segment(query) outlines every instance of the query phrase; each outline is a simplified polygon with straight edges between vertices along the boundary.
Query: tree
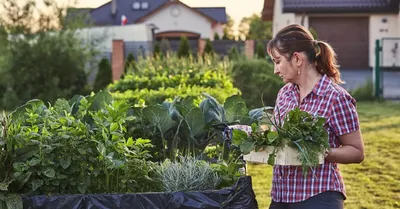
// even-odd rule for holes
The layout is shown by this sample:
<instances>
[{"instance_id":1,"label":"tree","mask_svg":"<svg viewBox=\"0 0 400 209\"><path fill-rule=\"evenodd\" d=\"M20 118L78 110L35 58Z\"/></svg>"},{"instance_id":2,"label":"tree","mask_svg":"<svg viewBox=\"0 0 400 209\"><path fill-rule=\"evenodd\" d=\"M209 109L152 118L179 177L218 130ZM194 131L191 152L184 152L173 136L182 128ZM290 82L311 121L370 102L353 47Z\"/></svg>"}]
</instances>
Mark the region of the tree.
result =
<instances>
[{"instance_id":1,"label":"tree","mask_svg":"<svg viewBox=\"0 0 400 209\"><path fill-rule=\"evenodd\" d=\"M4 90L7 94L0 95L3 107L13 108L27 101L35 98L50 102L54 102L58 98L67 98L71 97L75 94L84 94L88 92L87 75L85 69L97 53L91 41L85 43L75 35L75 28L70 28L65 26L65 13L66 9L59 6L55 0L27 0L23 1L7 0L3 0L0 9L2 12L0 16L0 40L2 47L0 55L0 82L2 86L0 89ZM40 8L40 3L44 4L46 9Z\"/></svg>"},{"instance_id":2,"label":"tree","mask_svg":"<svg viewBox=\"0 0 400 209\"><path fill-rule=\"evenodd\" d=\"M106 87L111 83L112 83L112 71L111 66L108 59L104 58L100 61L98 68L98 71L94 85L94 90L97 91L102 90Z\"/></svg>"},{"instance_id":3,"label":"tree","mask_svg":"<svg viewBox=\"0 0 400 209\"><path fill-rule=\"evenodd\" d=\"M180 42L178 50L178 54L177 52L179 58L185 57L189 57L190 53L190 48L189 43L187 37L183 36L182 35Z\"/></svg>"},{"instance_id":4,"label":"tree","mask_svg":"<svg viewBox=\"0 0 400 209\"><path fill-rule=\"evenodd\" d=\"M261 17L256 14L254 14L250 17L244 17L241 21L241 22L239 26L239 35L240 39L245 40L265 40L272 39L272 22L270 21L262 21Z\"/></svg>"},{"instance_id":5,"label":"tree","mask_svg":"<svg viewBox=\"0 0 400 209\"><path fill-rule=\"evenodd\" d=\"M161 55L161 48L159 42L157 42L159 41L155 42L153 52L154 57L160 57Z\"/></svg>"},{"instance_id":6,"label":"tree","mask_svg":"<svg viewBox=\"0 0 400 209\"><path fill-rule=\"evenodd\" d=\"M69 25L66 25L66 16L68 8L73 5L60 6L57 0L26 0L22 1L8 0L2 0L2 4L0 4L0 11L2 11L0 18L0 23L10 34L30 34L47 31L53 31L61 29L76 29L88 25L86 22L88 14L84 13L70 17L68 21Z\"/></svg>"},{"instance_id":7,"label":"tree","mask_svg":"<svg viewBox=\"0 0 400 209\"><path fill-rule=\"evenodd\" d=\"M214 40L220 40L220 38L218 34L219 33L214 33Z\"/></svg>"},{"instance_id":8,"label":"tree","mask_svg":"<svg viewBox=\"0 0 400 209\"><path fill-rule=\"evenodd\" d=\"M234 40L235 38L233 26L234 26L234 21L230 15L227 15L227 22L224 26L223 30L223 34L224 34L222 39L225 40Z\"/></svg>"},{"instance_id":9,"label":"tree","mask_svg":"<svg viewBox=\"0 0 400 209\"><path fill-rule=\"evenodd\" d=\"M210 40L208 39L207 38L206 43L204 50L204 54L212 57L214 55L214 51L213 46Z\"/></svg>"},{"instance_id":10,"label":"tree","mask_svg":"<svg viewBox=\"0 0 400 209\"><path fill-rule=\"evenodd\" d=\"M256 57L259 59L265 59L266 55L265 48L262 43L257 42L259 43L257 43L256 53Z\"/></svg>"}]
</instances>

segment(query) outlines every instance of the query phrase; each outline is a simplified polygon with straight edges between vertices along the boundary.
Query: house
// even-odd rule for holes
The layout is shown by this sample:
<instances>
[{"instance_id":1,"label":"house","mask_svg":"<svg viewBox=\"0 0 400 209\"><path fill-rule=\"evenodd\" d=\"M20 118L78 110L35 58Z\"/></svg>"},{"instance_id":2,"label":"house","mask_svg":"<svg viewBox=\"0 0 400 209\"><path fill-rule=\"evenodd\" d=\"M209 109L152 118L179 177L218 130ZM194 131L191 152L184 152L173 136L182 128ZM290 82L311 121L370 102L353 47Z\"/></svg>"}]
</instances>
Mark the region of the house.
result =
<instances>
[{"instance_id":1,"label":"house","mask_svg":"<svg viewBox=\"0 0 400 209\"><path fill-rule=\"evenodd\" d=\"M300 0L265 0L263 13L263 20L273 20L273 34L275 35L280 29L289 24L296 23L301 24L315 31L319 40L326 41L331 44L336 51L338 56L339 63L342 69L363 70L373 68L375 63L375 42L377 39L382 40L383 49L382 62L384 66L400 66L400 26L399 0Z\"/></svg>"},{"instance_id":2,"label":"house","mask_svg":"<svg viewBox=\"0 0 400 209\"><path fill-rule=\"evenodd\" d=\"M223 35L223 26L227 21L226 11L224 7L196 8L187 5L177 0L113 0L101 6L90 10L89 15L94 25L101 26L133 24L145 24L152 25L155 29L154 31L156 39L168 38L169 39L177 39L184 35L190 39L209 39L213 40L215 33L222 37Z\"/></svg>"}]
</instances>

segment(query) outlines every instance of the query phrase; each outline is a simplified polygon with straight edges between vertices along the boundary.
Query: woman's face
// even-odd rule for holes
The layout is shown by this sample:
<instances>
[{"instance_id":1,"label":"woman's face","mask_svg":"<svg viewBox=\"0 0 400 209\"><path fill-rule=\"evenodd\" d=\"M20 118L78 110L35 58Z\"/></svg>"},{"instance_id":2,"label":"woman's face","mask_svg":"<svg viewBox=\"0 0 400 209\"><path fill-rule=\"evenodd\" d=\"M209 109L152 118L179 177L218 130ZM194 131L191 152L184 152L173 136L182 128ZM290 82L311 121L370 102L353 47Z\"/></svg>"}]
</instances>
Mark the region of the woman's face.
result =
<instances>
[{"instance_id":1,"label":"woman's face","mask_svg":"<svg viewBox=\"0 0 400 209\"><path fill-rule=\"evenodd\" d=\"M282 78L282 79L285 83L292 82L297 78L298 74L298 73L297 69L293 68L293 66L296 66L295 63L291 63L293 62L293 59L289 60L284 56L278 52L279 51L274 50L274 56L271 56L272 59L274 63L274 73L277 75Z\"/></svg>"}]
</instances>

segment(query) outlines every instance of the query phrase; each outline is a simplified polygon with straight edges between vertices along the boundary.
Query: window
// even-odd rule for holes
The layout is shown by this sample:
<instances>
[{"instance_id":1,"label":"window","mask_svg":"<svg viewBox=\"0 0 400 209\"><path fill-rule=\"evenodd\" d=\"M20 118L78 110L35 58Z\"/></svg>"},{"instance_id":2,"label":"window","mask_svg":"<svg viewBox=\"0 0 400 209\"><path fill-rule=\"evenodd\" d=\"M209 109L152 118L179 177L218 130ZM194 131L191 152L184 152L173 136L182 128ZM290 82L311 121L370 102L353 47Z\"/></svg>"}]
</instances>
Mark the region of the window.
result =
<instances>
[{"instance_id":1,"label":"window","mask_svg":"<svg viewBox=\"0 0 400 209\"><path fill-rule=\"evenodd\" d=\"M147 10L149 7L149 3L147 2L142 2L141 4L141 8L145 10Z\"/></svg>"},{"instance_id":2,"label":"window","mask_svg":"<svg viewBox=\"0 0 400 209\"><path fill-rule=\"evenodd\" d=\"M140 2L133 2L132 7L134 10L139 10L141 6Z\"/></svg>"},{"instance_id":3,"label":"window","mask_svg":"<svg viewBox=\"0 0 400 209\"><path fill-rule=\"evenodd\" d=\"M146 1L138 2L140 1L135 1L134 3L133 1L132 8L134 10L145 10L149 9L149 3Z\"/></svg>"}]
</instances>

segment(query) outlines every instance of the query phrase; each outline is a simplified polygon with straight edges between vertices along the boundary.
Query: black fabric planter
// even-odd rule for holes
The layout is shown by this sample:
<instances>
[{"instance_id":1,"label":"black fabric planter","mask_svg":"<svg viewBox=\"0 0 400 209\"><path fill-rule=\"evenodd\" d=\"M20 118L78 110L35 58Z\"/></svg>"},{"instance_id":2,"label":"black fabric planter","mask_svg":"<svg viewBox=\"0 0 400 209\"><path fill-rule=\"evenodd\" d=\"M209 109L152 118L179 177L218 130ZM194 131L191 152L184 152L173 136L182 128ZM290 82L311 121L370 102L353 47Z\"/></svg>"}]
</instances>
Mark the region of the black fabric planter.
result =
<instances>
[{"instance_id":1,"label":"black fabric planter","mask_svg":"<svg viewBox=\"0 0 400 209\"><path fill-rule=\"evenodd\" d=\"M258 206L253 189L250 176L246 176L240 178L232 187L219 190L208 191L188 192L160 193L146 193L124 194L100 194L78 195L39 196L22 196L24 209L215 209L219 208L230 209L257 209Z\"/></svg>"}]
</instances>

